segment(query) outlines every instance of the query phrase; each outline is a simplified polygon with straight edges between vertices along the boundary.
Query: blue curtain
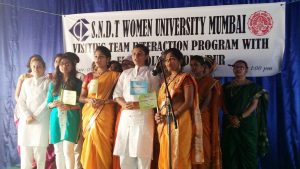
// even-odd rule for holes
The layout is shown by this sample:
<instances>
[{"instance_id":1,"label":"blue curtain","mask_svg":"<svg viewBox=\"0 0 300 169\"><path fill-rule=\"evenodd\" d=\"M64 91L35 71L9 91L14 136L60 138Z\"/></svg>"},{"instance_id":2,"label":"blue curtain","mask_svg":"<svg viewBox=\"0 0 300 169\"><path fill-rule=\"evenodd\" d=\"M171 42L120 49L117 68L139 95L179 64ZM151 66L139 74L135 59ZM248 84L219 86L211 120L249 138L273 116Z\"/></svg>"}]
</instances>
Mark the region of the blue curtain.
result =
<instances>
[{"instance_id":1,"label":"blue curtain","mask_svg":"<svg viewBox=\"0 0 300 169\"><path fill-rule=\"evenodd\" d=\"M96 0L91 0L87 1L81 0L66 1L58 0L45 1L35 0L0 0L0 71L1 69L0 81L0 169L4 169L8 167L19 163L19 157L16 149L17 141L17 137L15 125L13 121L14 97L15 88L18 76L22 73L26 72L26 64L29 57L34 54L41 54L47 62L47 71L52 73L53 69L52 58L57 53L63 52L62 25L60 14L67 14L110 11L133 10L184 7L237 4L279 2L275 0L201 0ZM286 16L286 45L282 68L282 73L272 77L256 78L251 79L259 83L270 92L270 102L268 116L268 128L271 147L269 154L261 160L261 168L266 169L300 169L300 65L300 2L287 1ZM49 13L39 12L41 11L46 11Z\"/></svg>"}]
</instances>

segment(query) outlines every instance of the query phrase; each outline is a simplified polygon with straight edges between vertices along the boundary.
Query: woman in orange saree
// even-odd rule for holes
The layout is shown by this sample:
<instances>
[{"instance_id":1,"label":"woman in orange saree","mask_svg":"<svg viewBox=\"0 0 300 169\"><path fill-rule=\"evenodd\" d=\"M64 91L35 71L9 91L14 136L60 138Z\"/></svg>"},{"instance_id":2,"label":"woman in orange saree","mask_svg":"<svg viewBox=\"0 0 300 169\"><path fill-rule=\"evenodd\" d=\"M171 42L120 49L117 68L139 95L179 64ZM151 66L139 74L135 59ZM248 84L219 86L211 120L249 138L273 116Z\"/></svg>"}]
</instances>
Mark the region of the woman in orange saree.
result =
<instances>
[{"instance_id":1,"label":"woman in orange saree","mask_svg":"<svg viewBox=\"0 0 300 169\"><path fill-rule=\"evenodd\" d=\"M204 154L204 163L199 165L194 165L192 169L221 169L221 153L219 133L219 113L221 109L222 101L221 91L221 86L218 80L215 79L205 72L210 72L205 70L211 69L214 61L209 58L204 58L198 55L196 55L191 57L191 63L190 61L191 70L197 82L199 98L199 106L201 113L202 120L203 126L203 134Z\"/></svg>"},{"instance_id":2,"label":"woman in orange saree","mask_svg":"<svg viewBox=\"0 0 300 169\"><path fill-rule=\"evenodd\" d=\"M198 106L198 100L196 83L194 78L190 74L182 73L181 67L184 66L184 61L182 53L178 49L172 48L165 51L165 64L168 70L171 74L167 80L168 88L169 88L174 110L174 114L178 123L178 128L174 130L174 122L171 123L171 147L172 153L171 160L173 169L192 169L192 163L201 163L204 161L203 154L202 131L202 125L200 112ZM168 169L169 165L168 146L169 146L167 124L165 120L166 114L166 87L164 83L159 90L158 99L158 106L160 110L155 116L155 119L158 124L158 134L160 145L160 151L158 165L158 169Z\"/></svg>"},{"instance_id":3,"label":"woman in orange saree","mask_svg":"<svg viewBox=\"0 0 300 169\"><path fill-rule=\"evenodd\" d=\"M96 48L95 55L95 62L98 70L94 72L87 75L83 83L81 96L79 100L85 104L82 110L82 124L84 141L83 146L81 158L81 162L84 169L93 169L97 168L106 169L111 169L112 165L113 139L114 128L115 120L116 107L115 103L111 100L112 96L113 89L117 81L119 76L119 72L109 71L107 65L111 57L110 51L106 47L100 46Z\"/></svg>"}]
</instances>

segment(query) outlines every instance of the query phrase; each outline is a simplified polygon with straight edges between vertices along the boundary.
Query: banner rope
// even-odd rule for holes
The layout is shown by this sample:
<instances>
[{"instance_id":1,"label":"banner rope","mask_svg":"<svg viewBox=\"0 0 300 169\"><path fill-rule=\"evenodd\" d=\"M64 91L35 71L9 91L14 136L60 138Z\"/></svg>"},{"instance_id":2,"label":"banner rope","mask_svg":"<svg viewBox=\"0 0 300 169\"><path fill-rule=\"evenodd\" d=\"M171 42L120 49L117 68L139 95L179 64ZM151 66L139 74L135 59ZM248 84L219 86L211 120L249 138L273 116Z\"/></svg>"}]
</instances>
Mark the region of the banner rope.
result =
<instances>
[{"instance_id":1,"label":"banner rope","mask_svg":"<svg viewBox=\"0 0 300 169\"><path fill-rule=\"evenodd\" d=\"M16 8L27 10L28 10L41 13L48 14L56 16L62 16L65 14L59 14L46 11L36 9L24 7L14 5L6 3L1 3L0 1L0 5L7 6L11 7ZM286 5L289 5L295 3L300 2L300 0L296 0L291 2L286 2Z\"/></svg>"},{"instance_id":2,"label":"banner rope","mask_svg":"<svg viewBox=\"0 0 300 169\"><path fill-rule=\"evenodd\" d=\"M63 16L63 14L59 14L46 11L35 9L31 8L23 7L18 6L6 3L1 3L0 1L0 5L7 6L11 7L16 8L27 10L41 13L48 14L56 16Z\"/></svg>"}]
</instances>

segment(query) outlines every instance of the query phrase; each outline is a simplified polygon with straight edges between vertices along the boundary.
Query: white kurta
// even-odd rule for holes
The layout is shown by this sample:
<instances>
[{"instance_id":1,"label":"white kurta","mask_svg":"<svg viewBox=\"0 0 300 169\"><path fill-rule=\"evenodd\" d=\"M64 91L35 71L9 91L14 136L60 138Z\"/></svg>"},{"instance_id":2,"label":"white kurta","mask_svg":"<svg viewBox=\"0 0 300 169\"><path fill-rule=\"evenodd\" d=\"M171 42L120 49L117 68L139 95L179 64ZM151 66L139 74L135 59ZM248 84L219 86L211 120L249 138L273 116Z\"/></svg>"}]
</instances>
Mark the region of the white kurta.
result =
<instances>
[{"instance_id":1,"label":"white kurta","mask_svg":"<svg viewBox=\"0 0 300 169\"><path fill-rule=\"evenodd\" d=\"M49 143L49 116L50 112L47 107L47 93L50 80L45 76L37 78L33 77L27 79L23 82L18 102L20 110L20 118L18 130L18 144L21 146L41 146L46 147ZM33 115L35 119L32 123L26 125L26 119L29 115Z\"/></svg>"},{"instance_id":2,"label":"white kurta","mask_svg":"<svg viewBox=\"0 0 300 169\"><path fill-rule=\"evenodd\" d=\"M153 144L154 122L154 113L152 109L147 110L122 110L118 130L115 147L114 148L114 155L123 156L128 154L125 154L126 147L128 144L129 156L132 157L152 158ZM150 68L146 66L144 66L137 69L137 67L123 71L119 79L113 94L113 98L123 97L126 102L138 102L138 95L130 95L130 81L148 81L148 92L156 92L158 88L159 78L152 76ZM127 144L127 140L130 142Z\"/></svg>"}]
</instances>

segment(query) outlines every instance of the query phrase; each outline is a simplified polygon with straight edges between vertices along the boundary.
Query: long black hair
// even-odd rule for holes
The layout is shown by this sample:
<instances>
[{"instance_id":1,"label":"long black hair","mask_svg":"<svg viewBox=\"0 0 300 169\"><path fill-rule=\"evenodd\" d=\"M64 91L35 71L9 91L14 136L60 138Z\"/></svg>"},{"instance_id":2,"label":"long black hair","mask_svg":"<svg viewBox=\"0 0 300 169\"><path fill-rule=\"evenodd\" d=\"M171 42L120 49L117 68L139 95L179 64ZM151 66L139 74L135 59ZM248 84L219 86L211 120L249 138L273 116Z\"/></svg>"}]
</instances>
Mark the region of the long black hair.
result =
<instances>
[{"instance_id":1,"label":"long black hair","mask_svg":"<svg viewBox=\"0 0 300 169\"><path fill-rule=\"evenodd\" d=\"M72 69L69 74L69 80L68 78L67 82L63 82L63 74L60 70L58 65L56 68L56 70L54 75L53 84L53 90L52 95L59 95L60 90L61 92L61 88L63 88L69 90L76 90L76 84L80 82L80 80L76 78L76 63L74 62L72 57L68 55L64 54L61 58L60 62L64 59L70 60L69 61L72 67Z\"/></svg>"}]
</instances>

